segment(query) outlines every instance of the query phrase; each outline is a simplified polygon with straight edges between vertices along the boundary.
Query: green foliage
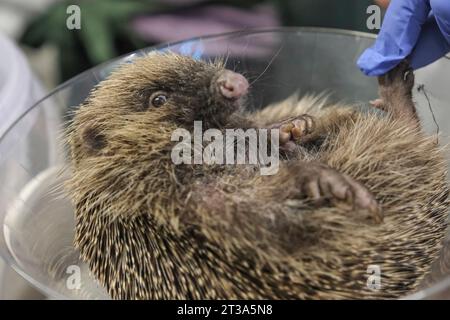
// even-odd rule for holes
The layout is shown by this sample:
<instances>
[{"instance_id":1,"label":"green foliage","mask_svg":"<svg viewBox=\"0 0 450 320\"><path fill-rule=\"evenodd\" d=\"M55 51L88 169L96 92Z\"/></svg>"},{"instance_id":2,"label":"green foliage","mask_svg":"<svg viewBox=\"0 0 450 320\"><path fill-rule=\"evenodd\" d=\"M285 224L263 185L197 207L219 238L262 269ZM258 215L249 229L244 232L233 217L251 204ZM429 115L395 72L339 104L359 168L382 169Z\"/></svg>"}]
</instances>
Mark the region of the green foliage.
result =
<instances>
[{"instance_id":1,"label":"green foliage","mask_svg":"<svg viewBox=\"0 0 450 320\"><path fill-rule=\"evenodd\" d=\"M110 59L125 52L136 50L136 45L145 46L144 42L139 40L133 35L127 23L132 15L158 10L162 10L167 6L156 1L132 0L125 1L117 0L81 0L77 1L64 1L56 3L46 12L39 16L28 25L21 39L22 43L36 48L46 43L51 43L57 46L60 56L60 65L62 79L66 79L89 67ZM70 14L66 12L68 5L77 4L81 9L81 30L69 30L66 26L66 21Z\"/></svg>"},{"instance_id":2,"label":"green foliage","mask_svg":"<svg viewBox=\"0 0 450 320\"><path fill-rule=\"evenodd\" d=\"M148 14L168 11L180 7L167 4L165 0L64 0L56 3L45 12L29 23L21 39L22 44L34 47L38 47L46 43L52 43L58 48L61 79L65 80L90 67L125 53L150 45L139 38L131 29L128 23L133 16L140 14ZM246 1L238 0L204 0L188 7L212 4L230 5L247 9L259 3L272 3L279 11L285 25L332 27L367 31L365 27L366 16L365 9L374 2L370 0L348 0L344 1L316 0L250 0ZM81 30L70 30L65 26L68 18L67 7L74 4L78 5L81 10Z\"/></svg>"}]
</instances>

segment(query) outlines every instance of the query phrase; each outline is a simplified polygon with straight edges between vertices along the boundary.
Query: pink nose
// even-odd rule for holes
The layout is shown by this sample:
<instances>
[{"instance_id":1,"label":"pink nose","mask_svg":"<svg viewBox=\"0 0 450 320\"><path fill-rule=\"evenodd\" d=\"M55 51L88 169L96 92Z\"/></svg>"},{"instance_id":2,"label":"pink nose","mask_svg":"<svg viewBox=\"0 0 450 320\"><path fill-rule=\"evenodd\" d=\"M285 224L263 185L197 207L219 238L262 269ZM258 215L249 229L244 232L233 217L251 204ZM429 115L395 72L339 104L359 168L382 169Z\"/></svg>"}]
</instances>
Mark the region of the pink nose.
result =
<instances>
[{"instance_id":1,"label":"pink nose","mask_svg":"<svg viewBox=\"0 0 450 320\"><path fill-rule=\"evenodd\" d=\"M217 83L219 86L220 93L227 99L234 99L232 100L238 99L246 94L249 86L247 79L242 75L229 70L224 70L218 78Z\"/></svg>"}]
</instances>

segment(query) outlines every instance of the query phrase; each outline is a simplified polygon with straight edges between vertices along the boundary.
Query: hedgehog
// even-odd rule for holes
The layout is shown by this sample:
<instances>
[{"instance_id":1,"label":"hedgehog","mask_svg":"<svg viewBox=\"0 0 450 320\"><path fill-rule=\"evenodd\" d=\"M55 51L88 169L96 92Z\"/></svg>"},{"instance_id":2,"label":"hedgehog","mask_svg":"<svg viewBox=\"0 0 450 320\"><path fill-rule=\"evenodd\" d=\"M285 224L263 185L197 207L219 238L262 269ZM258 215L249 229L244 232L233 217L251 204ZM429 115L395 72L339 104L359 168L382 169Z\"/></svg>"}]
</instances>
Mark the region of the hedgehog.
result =
<instances>
[{"instance_id":1,"label":"hedgehog","mask_svg":"<svg viewBox=\"0 0 450 320\"><path fill-rule=\"evenodd\" d=\"M70 147L70 176L64 185L74 205L76 223L74 244L94 277L113 299L379 299L398 298L416 290L438 255L447 228L448 194L444 149L421 130L412 97L415 76L405 61L379 79L379 99L372 102L374 107L364 111L349 105L331 103L319 96L294 97L253 112L247 107L249 83L243 75L227 69L222 61L203 61L169 52L155 52L119 67L93 90L87 99L75 112L67 131L67 142ZM222 132L231 128L277 129L280 135L268 143L279 148L279 168L275 175L261 175L258 164L235 165L174 163L171 157L175 142L170 137L179 127L192 133L194 121L202 121L203 129L214 128Z\"/></svg>"}]
</instances>

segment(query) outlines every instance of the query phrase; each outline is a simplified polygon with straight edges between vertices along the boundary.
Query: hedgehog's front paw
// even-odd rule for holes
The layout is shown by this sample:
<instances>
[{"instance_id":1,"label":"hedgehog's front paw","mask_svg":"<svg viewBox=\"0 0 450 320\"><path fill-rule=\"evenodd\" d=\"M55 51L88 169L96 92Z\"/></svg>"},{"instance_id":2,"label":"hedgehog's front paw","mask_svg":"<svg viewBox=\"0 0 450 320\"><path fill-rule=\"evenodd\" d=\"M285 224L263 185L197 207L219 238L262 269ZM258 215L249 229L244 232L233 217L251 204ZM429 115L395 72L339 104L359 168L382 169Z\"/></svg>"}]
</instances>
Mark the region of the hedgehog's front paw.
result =
<instances>
[{"instance_id":1,"label":"hedgehog's front paw","mask_svg":"<svg viewBox=\"0 0 450 320\"><path fill-rule=\"evenodd\" d=\"M366 187L345 174L339 172L321 163L307 163L304 167L299 169L300 179L301 183L300 188L303 195L308 198L314 201L317 205L321 205L326 200L330 201L337 206L351 206L352 209L359 212L367 212L377 223L381 223L383 219L382 211L374 197Z\"/></svg>"},{"instance_id":2,"label":"hedgehog's front paw","mask_svg":"<svg viewBox=\"0 0 450 320\"><path fill-rule=\"evenodd\" d=\"M305 114L299 116L290 118L277 123L271 125L270 129L279 129L279 144L281 150L291 151L295 149L296 144L302 142L302 140L313 132L315 127L315 120L312 116Z\"/></svg>"}]
</instances>

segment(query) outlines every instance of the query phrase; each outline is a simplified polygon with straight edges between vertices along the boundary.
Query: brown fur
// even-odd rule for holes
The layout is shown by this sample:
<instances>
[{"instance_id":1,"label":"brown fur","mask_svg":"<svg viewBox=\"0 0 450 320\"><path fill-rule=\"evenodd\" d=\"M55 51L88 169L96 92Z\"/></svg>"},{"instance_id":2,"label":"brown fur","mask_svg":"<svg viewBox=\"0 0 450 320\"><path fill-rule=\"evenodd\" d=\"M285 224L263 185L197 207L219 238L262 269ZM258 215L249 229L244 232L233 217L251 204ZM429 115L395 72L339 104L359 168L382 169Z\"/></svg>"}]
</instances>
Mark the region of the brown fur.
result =
<instances>
[{"instance_id":1,"label":"brown fur","mask_svg":"<svg viewBox=\"0 0 450 320\"><path fill-rule=\"evenodd\" d=\"M236 113L238 105L217 99L209 83L224 66L217 64L208 64L172 54L153 54L120 68L95 89L85 104L76 113L67 137L72 151L72 176L67 185L76 209L76 246L94 275L114 299L205 298L305 298L397 298L415 289L438 254L445 231L448 205L445 161L440 148L407 119L390 114L363 113L346 106L327 106L324 99L307 97L299 101L292 99L252 114ZM171 133L178 127L191 128L192 120L204 120L204 126L222 129L229 127L265 127L277 121L306 113L316 117L317 125L313 144L299 145L297 150L281 161L279 172L272 176L261 176L257 166L175 166L171 161ZM376 198L384 213L384 223L376 224L364 214L341 203L325 203L318 207L304 196L298 186L302 171L312 162L319 162L346 174L366 186ZM162 89L173 92L169 104L156 109L141 108L147 91ZM370 290L366 284L369 264L381 267L381 290Z\"/></svg>"}]
</instances>

